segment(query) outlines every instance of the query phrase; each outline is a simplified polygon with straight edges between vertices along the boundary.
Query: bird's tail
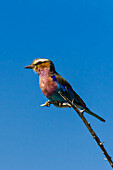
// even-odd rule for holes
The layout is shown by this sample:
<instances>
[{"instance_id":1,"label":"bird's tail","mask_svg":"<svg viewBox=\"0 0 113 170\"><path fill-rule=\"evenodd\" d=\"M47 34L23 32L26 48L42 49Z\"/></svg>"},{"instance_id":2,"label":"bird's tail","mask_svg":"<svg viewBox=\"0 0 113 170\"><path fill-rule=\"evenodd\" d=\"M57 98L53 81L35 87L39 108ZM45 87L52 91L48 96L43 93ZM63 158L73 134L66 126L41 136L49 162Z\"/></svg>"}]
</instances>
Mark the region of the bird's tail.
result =
<instances>
[{"instance_id":1,"label":"bird's tail","mask_svg":"<svg viewBox=\"0 0 113 170\"><path fill-rule=\"evenodd\" d=\"M99 116L88 109L87 107L83 108L82 106L77 106L81 109L85 109L85 113L86 112L91 115L95 117L101 121L105 122L105 120Z\"/></svg>"},{"instance_id":2,"label":"bird's tail","mask_svg":"<svg viewBox=\"0 0 113 170\"><path fill-rule=\"evenodd\" d=\"M105 122L105 120L101 117L91 111L86 107L85 109L85 113L86 112L91 115L95 117L101 121Z\"/></svg>"}]
</instances>

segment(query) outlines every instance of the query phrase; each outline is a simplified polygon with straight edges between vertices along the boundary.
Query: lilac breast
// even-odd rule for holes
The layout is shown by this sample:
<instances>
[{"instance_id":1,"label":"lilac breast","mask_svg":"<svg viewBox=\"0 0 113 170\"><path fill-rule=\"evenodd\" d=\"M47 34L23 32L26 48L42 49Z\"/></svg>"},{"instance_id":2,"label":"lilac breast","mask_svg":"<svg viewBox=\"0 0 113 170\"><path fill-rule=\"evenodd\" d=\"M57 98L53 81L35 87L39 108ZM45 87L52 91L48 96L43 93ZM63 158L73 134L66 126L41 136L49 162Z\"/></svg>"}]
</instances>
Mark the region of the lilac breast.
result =
<instances>
[{"instance_id":1,"label":"lilac breast","mask_svg":"<svg viewBox=\"0 0 113 170\"><path fill-rule=\"evenodd\" d=\"M52 79L51 76L47 75L46 75L41 76L40 74L39 79L39 83L41 90L42 91L44 95L48 96L52 96L52 95L57 89L57 82Z\"/></svg>"}]
</instances>

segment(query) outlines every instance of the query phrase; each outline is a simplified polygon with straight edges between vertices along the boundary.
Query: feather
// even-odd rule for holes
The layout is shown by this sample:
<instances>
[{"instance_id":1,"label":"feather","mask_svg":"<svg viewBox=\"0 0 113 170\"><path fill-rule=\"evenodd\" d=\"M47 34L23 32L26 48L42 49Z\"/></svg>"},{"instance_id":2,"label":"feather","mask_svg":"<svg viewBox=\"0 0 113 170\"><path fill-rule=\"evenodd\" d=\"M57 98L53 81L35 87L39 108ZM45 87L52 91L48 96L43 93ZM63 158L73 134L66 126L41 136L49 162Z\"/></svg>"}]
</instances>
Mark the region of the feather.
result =
<instances>
[{"instance_id":1,"label":"feather","mask_svg":"<svg viewBox=\"0 0 113 170\"><path fill-rule=\"evenodd\" d=\"M78 105L77 107L83 110L84 109L86 110L84 111L91 115L104 122L106 121L104 119L93 112L88 108L86 106L85 108Z\"/></svg>"},{"instance_id":2,"label":"feather","mask_svg":"<svg viewBox=\"0 0 113 170\"><path fill-rule=\"evenodd\" d=\"M62 92L68 97L69 97L70 100L73 100L74 98L75 104L76 104L81 106L85 108L86 106L85 102L81 99L79 95L75 92L70 84L61 76L57 73L56 73L52 76L54 76L53 80L57 81L60 85Z\"/></svg>"}]
</instances>

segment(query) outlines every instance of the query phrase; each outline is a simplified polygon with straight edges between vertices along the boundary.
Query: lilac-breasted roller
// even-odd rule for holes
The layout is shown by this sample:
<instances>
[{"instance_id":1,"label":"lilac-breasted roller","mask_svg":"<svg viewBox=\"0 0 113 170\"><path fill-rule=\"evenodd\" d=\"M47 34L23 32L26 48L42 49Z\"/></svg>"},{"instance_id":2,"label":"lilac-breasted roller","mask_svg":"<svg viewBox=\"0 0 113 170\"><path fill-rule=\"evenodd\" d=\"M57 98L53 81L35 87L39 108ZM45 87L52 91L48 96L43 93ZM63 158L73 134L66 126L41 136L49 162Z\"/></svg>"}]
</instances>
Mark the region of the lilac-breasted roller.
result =
<instances>
[{"instance_id":1,"label":"lilac-breasted roller","mask_svg":"<svg viewBox=\"0 0 113 170\"><path fill-rule=\"evenodd\" d=\"M49 100L40 106L50 106L51 103L57 107L71 107L61 96L58 92L62 92L69 100L73 101L73 102L79 109L83 110L89 114L95 117L104 122L105 122L105 120L96 114L91 111L87 107L85 103L80 97L73 89L69 83L62 77L56 72L55 67L52 61L48 59L39 58L34 60L32 64L25 67L27 69L33 69L37 74L38 72L39 78L39 84L42 92Z\"/></svg>"}]
</instances>

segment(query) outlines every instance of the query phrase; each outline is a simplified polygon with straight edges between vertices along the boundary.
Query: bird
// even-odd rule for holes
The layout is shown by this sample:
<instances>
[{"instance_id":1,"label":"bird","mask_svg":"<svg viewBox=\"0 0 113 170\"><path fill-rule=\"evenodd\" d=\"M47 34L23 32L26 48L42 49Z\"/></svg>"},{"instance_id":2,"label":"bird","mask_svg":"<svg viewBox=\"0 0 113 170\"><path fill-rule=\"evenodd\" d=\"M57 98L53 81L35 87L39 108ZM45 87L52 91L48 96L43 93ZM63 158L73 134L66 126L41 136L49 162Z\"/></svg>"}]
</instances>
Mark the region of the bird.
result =
<instances>
[{"instance_id":1,"label":"bird","mask_svg":"<svg viewBox=\"0 0 113 170\"><path fill-rule=\"evenodd\" d=\"M36 73L38 73L39 77L39 85L42 92L49 100L45 102L45 103L41 105L42 107L45 106L49 107L52 104L57 107L61 108L66 107L66 108L69 107L70 109L71 105L64 100L64 98L58 93L60 92L63 94L71 101L76 105L76 107L82 111L82 110L91 115L95 117L101 121L105 122L105 120L104 119L93 112L87 107L85 103L78 94L74 91L72 87L61 75L56 72L55 66L53 62L51 60L43 58L38 58L33 60L32 64L29 65L23 68L27 69L31 69Z\"/></svg>"}]
</instances>

